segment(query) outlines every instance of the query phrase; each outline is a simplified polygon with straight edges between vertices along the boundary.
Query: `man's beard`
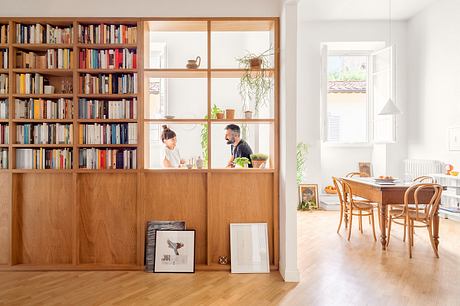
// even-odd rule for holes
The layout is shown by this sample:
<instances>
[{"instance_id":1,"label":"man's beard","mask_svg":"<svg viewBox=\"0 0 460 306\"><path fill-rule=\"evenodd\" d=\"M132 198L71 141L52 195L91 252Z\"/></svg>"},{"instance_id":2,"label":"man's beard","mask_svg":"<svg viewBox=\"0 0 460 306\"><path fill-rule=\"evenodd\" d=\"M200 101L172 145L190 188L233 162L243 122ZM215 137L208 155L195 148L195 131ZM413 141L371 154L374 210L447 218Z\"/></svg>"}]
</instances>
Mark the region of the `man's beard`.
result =
<instances>
[{"instance_id":1,"label":"man's beard","mask_svg":"<svg viewBox=\"0 0 460 306\"><path fill-rule=\"evenodd\" d=\"M230 145L235 143L235 140L233 139L227 139L227 144Z\"/></svg>"}]
</instances>

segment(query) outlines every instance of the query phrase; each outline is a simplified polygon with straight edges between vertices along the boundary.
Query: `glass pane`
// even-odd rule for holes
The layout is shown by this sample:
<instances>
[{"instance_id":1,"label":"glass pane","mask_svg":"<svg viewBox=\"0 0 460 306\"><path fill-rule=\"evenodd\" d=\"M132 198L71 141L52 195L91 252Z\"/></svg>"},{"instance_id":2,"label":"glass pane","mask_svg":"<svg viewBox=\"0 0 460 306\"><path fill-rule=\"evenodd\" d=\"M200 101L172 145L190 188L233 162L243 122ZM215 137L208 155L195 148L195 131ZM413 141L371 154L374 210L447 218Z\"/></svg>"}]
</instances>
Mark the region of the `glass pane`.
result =
<instances>
[{"instance_id":1,"label":"glass pane","mask_svg":"<svg viewBox=\"0 0 460 306\"><path fill-rule=\"evenodd\" d=\"M145 94L145 118L150 119L154 119L165 118L165 116L175 116L167 118L186 119L204 119L207 114L207 78L185 78L181 77L175 78L168 78L159 76L146 77Z\"/></svg>"},{"instance_id":2,"label":"glass pane","mask_svg":"<svg viewBox=\"0 0 460 306\"><path fill-rule=\"evenodd\" d=\"M149 31L149 43L146 49L146 53L145 68L162 69L181 68L185 69L189 60L196 60L198 56L200 57L199 68L207 68L207 21L153 21L147 22Z\"/></svg>"},{"instance_id":3,"label":"glass pane","mask_svg":"<svg viewBox=\"0 0 460 306\"><path fill-rule=\"evenodd\" d=\"M236 59L252 54L257 56L261 54L267 54L268 67L273 67L274 55L273 57L274 39L273 22L269 21L213 21L211 24L211 53L212 51L211 64L211 68L240 68L239 64Z\"/></svg>"},{"instance_id":4,"label":"glass pane","mask_svg":"<svg viewBox=\"0 0 460 306\"><path fill-rule=\"evenodd\" d=\"M262 167L269 168L273 168L274 158L274 140L273 125L268 123L253 123L249 124L239 123L235 123L240 129L241 138L245 140L254 154L258 153L268 155L268 159ZM212 123L212 133L211 137L212 141L212 160L211 162L212 168L226 168L228 162L231 157L231 145L227 144L225 127L226 128L227 124L219 123Z\"/></svg>"},{"instance_id":5,"label":"glass pane","mask_svg":"<svg viewBox=\"0 0 460 306\"><path fill-rule=\"evenodd\" d=\"M235 118L274 118L274 80L270 73L267 77L262 80L263 77L251 74L250 80L241 77L241 72L234 76L231 76L232 73L220 72L213 72L213 78L211 82L211 103L224 111L227 109L235 109Z\"/></svg>"},{"instance_id":6,"label":"glass pane","mask_svg":"<svg viewBox=\"0 0 460 306\"><path fill-rule=\"evenodd\" d=\"M180 167L186 169L186 164L190 163L194 164L193 169L197 168L197 159L203 160L203 168L207 168L206 157L203 153L207 145L207 141L206 124L181 124L153 123L146 123L144 132L145 134L145 168L149 169L168 168L164 163L165 155L172 159L170 166L173 168L179 168L180 162L176 161L181 159L185 162ZM177 143L163 143L161 137L163 130L163 125L167 125L168 128L175 133Z\"/></svg>"},{"instance_id":7,"label":"glass pane","mask_svg":"<svg viewBox=\"0 0 460 306\"><path fill-rule=\"evenodd\" d=\"M362 143L368 141L368 86L367 78L368 56L328 56L328 84L327 105L328 135L327 139L329 142L346 143Z\"/></svg>"}]
</instances>

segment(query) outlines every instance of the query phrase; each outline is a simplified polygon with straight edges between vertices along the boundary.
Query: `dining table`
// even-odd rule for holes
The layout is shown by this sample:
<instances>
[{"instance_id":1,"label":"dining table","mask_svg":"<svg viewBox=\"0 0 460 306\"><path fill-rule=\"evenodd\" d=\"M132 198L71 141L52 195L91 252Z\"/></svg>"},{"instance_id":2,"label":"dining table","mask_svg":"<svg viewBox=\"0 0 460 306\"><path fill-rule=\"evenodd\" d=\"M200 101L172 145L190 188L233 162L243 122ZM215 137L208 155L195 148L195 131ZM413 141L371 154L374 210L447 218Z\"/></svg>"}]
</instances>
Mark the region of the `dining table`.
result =
<instances>
[{"instance_id":1,"label":"dining table","mask_svg":"<svg viewBox=\"0 0 460 306\"><path fill-rule=\"evenodd\" d=\"M378 183L374 178L368 177L353 177L351 178L342 178L342 180L348 183L352 190L352 194L378 204L380 213L379 219L380 223L380 240L383 250L386 250L387 239L386 234L387 225L388 207L392 205L399 205L404 204L404 198L406 191L415 182L407 182L397 181L390 183ZM435 211L433 222L433 237L437 248L439 244L439 219L438 210ZM426 189L428 190L422 190L418 196L420 203L428 203L433 195L433 191ZM413 195L409 195L409 199L413 199Z\"/></svg>"}]
</instances>

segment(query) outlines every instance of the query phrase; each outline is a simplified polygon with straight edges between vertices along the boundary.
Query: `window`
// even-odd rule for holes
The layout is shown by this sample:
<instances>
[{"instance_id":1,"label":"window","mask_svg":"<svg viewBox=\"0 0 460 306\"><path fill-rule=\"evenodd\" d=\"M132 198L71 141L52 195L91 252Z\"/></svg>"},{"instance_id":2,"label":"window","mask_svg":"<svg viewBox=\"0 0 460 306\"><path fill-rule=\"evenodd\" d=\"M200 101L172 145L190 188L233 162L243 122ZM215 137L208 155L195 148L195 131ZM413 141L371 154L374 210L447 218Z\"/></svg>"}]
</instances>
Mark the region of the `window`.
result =
<instances>
[{"instance_id":1,"label":"window","mask_svg":"<svg viewBox=\"0 0 460 306\"><path fill-rule=\"evenodd\" d=\"M327 76L327 141L334 143L368 143L368 55L362 55L336 54L334 55L328 55Z\"/></svg>"}]
</instances>

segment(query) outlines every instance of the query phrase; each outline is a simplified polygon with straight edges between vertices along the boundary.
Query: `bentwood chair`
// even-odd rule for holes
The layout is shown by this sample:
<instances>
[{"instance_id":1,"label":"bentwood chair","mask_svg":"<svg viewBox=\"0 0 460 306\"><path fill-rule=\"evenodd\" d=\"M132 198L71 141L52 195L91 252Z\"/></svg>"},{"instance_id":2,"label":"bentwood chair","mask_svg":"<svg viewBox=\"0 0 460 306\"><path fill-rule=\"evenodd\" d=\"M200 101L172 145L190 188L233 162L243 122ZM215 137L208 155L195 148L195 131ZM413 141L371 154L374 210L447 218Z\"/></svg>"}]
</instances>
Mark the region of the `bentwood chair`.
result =
<instances>
[{"instance_id":1,"label":"bentwood chair","mask_svg":"<svg viewBox=\"0 0 460 306\"><path fill-rule=\"evenodd\" d=\"M374 206L370 203L366 202L358 201L354 199L352 190L350 185L344 181L333 177L333 180L337 190L341 204L341 215L338 230L339 231L343 220L347 221L345 224L348 229L348 233L347 240L350 240L351 236L352 224L353 220L353 216L359 216L359 229L363 234L363 229L361 220L363 216L370 216L371 224L373 232L374 241L376 241L374 218Z\"/></svg>"},{"instance_id":2,"label":"bentwood chair","mask_svg":"<svg viewBox=\"0 0 460 306\"><path fill-rule=\"evenodd\" d=\"M399 204L395 205L391 205L388 211L388 216L392 215L393 217L390 219L389 217L389 227L391 222L404 226L403 238L403 242L405 242L406 238L406 229L407 225L406 223L406 219L402 212L404 205L402 204ZM423 183L436 184L437 182L435 178L431 176L420 176L413 179L414 184L415 183ZM390 230L388 230L387 241L387 246L389 245L390 237Z\"/></svg>"},{"instance_id":3,"label":"bentwood chair","mask_svg":"<svg viewBox=\"0 0 460 306\"><path fill-rule=\"evenodd\" d=\"M388 234L391 232L391 226L393 219L404 217L405 221L403 225L408 227L409 249L409 257L412 258L412 248L414 244L414 231L415 227L426 227L428 231L431 245L436 256L439 258L438 250L433 237L433 224L434 216L439 207L442 191L443 190L441 185L430 183L420 183L410 186L405 193L403 210L398 212L397 210L390 211ZM419 200L419 196L420 192L425 192L432 190L433 194L430 200L426 203L421 203Z\"/></svg>"}]
</instances>

